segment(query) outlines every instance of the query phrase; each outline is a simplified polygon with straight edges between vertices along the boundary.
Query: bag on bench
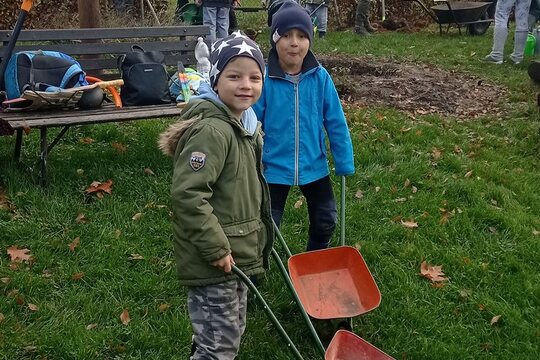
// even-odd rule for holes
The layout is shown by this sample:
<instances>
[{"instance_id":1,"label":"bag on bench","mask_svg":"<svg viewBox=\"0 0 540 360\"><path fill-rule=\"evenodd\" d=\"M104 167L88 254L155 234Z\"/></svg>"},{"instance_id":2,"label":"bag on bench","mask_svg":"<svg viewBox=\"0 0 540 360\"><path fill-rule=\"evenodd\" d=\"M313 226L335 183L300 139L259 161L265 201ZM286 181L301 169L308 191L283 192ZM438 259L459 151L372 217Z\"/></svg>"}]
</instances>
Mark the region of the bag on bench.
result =
<instances>
[{"instance_id":1,"label":"bag on bench","mask_svg":"<svg viewBox=\"0 0 540 360\"><path fill-rule=\"evenodd\" d=\"M145 52L140 46L132 46L132 52L122 55L118 59L118 68L125 85L122 86L120 95L123 105L127 106L140 105L153 105L171 103L171 98L168 85L169 77L164 64L164 54L158 51L151 51Z\"/></svg>"},{"instance_id":2,"label":"bag on bench","mask_svg":"<svg viewBox=\"0 0 540 360\"><path fill-rule=\"evenodd\" d=\"M4 79L6 94L8 99L15 99L20 97L26 90L45 91L49 88L61 88L63 89L87 85L85 74L79 63L70 56L61 52L37 50L39 51L24 51L15 53L10 59L7 65Z\"/></svg>"}]
</instances>

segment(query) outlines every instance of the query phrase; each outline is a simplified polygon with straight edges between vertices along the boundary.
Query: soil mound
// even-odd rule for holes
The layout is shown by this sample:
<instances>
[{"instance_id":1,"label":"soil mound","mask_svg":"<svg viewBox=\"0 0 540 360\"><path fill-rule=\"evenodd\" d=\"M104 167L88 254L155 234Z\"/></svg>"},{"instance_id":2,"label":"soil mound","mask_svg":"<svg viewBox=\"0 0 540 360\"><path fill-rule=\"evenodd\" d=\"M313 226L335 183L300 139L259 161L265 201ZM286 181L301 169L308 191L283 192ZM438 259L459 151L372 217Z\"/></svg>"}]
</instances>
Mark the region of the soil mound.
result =
<instances>
[{"instance_id":1,"label":"soil mound","mask_svg":"<svg viewBox=\"0 0 540 360\"><path fill-rule=\"evenodd\" d=\"M376 105L390 106L413 114L437 114L462 118L473 118L501 112L496 105L506 91L503 87L492 84L475 76L459 72L444 70L431 65L399 62L390 59L366 57L339 56L318 56L319 60L332 75L341 98L346 104L363 106Z\"/></svg>"}]
</instances>

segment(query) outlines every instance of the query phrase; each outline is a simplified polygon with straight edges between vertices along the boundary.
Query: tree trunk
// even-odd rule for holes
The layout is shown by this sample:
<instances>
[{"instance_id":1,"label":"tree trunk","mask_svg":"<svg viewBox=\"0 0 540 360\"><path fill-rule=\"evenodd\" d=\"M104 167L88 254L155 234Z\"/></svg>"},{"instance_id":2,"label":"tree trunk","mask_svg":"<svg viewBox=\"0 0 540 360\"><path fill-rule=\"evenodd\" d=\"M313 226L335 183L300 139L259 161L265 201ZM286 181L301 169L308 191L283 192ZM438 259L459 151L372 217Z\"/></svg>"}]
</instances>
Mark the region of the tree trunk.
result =
<instances>
[{"instance_id":1,"label":"tree trunk","mask_svg":"<svg viewBox=\"0 0 540 360\"><path fill-rule=\"evenodd\" d=\"M78 0L78 8L79 16L80 28L95 28L100 27L100 23L101 17L99 0Z\"/></svg>"}]
</instances>

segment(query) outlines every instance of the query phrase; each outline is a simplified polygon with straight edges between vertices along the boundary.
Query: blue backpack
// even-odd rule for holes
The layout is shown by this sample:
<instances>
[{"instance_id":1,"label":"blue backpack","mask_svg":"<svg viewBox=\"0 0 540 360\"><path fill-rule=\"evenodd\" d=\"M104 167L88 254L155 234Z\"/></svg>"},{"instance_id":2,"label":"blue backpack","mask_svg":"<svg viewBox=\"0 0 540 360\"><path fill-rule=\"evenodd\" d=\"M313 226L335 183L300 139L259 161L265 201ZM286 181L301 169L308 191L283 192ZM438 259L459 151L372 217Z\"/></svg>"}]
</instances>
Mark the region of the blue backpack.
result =
<instances>
[{"instance_id":1,"label":"blue backpack","mask_svg":"<svg viewBox=\"0 0 540 360\"><path fill-rule=\"evenodd\" d=\"M4 77L5 88L8 99L14 99L20 97L25 90L45 91L57 88L63 89L87 85L89 85L85 78L85 74L79 63L70 56L60 52L39 50L37 51L26 51L18 52L12 55L8 63Z\"/></svg>"}]
</instances>

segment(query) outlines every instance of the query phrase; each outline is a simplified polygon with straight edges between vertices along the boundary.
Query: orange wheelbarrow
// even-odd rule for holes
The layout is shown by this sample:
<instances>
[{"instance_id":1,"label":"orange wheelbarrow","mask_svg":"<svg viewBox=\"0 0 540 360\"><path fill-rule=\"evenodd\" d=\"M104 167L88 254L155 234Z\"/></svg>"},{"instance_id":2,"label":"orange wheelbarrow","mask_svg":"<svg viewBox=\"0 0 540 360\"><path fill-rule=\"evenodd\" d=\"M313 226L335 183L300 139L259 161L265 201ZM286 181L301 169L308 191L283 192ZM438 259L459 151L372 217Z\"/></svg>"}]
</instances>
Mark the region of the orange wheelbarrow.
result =
<instances>
[{"instance_id":1,"label":"orange wheelbarrow","mask_svg":"<svg viewBox=\"0 0 540 360\"><path fill-rule=\"evenodd\" d=\"M381 298L380 292L365 262L357 249L345 245L344 233L345 181L342 176L341 187L341 242L342 246L338 247L304 253L292 256L288 247L275 223L274 227L279 240L289 256L289 274L276 251L272 249L272 256L276 262L300 310L321 355L326 360L357 360L364 359L379 360L394 359L353 333L345 330L340 330L335 334L327 350L322 344L312 324L310 317L321 319L348 318L362 314L375 308L380 304ZM233 266L233 270L251 290L262 304L265 311L297 359L304 359L261 295L251 281L237 267Z\"/></svg>"}]
</instances>

